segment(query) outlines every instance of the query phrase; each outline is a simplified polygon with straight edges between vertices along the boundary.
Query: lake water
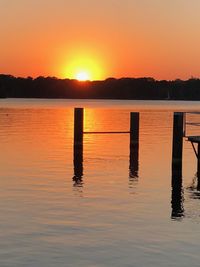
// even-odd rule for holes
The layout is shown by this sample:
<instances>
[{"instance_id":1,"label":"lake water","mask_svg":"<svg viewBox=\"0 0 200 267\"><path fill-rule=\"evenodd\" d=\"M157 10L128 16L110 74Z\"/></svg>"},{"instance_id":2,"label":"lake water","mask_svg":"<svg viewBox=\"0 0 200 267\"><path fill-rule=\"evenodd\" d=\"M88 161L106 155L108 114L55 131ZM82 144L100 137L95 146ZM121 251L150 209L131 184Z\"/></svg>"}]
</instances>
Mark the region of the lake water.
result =
<instances>
[{"instance_id":1,"label":"lake water","mask_svg":"<svg viewBox=\"0 0 200 267\"><path fill-rule=\"evenodd\" d=\"M178 205L182 208L181 212L174 212L171 183L172 127L174 111L200 111L200 102L138 101L43 100L1 99L0 104L0 236L0 267L7 267L111 267L180 266L199 266L200 258L199 250L200 230L200 193L196 188L196 178L197 164L194 152L190 143L184 140L183 167L183 181ZM82 179L74 180L73 151L73 115L74 107L85 107L84 130L89 131L129 131L130 111L140 111L140 137L138 167L133 174L129 169L129 134L84 134L83 171ZM187 125L187 134L200 134L200 127ZM200 115L187 114L187 121L200 122Z\"/></svg>"}]
</instances>

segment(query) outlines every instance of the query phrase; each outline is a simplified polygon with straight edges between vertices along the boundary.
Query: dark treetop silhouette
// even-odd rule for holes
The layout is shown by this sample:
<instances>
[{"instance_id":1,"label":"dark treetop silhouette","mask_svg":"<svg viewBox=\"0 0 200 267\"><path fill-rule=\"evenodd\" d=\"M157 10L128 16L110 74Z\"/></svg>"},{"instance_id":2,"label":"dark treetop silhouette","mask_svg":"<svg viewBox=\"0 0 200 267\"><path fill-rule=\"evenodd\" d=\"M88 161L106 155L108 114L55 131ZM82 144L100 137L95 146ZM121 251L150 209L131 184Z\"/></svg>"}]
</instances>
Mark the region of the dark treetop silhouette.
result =
<instances>
[{"instance_id":1,"label":"dark treetop silhouette","mask_svg":"<svg viewBox=\"0 0 200 267\"><path fill-rule=\"evenodd\" d=\"M0 98L47 98L94 99L115 99L162 100L200 100L200 79L192 78L183 82L182 80L168 81L164 80L158 81L151 78L120 78L122 79L109 78L103 81L90 81L80 82L76 80L64 79L60 79L53 77L39 77L34 79L30 77L24 78L1 74L0 77Z\"/></svg>"}]
</instances>

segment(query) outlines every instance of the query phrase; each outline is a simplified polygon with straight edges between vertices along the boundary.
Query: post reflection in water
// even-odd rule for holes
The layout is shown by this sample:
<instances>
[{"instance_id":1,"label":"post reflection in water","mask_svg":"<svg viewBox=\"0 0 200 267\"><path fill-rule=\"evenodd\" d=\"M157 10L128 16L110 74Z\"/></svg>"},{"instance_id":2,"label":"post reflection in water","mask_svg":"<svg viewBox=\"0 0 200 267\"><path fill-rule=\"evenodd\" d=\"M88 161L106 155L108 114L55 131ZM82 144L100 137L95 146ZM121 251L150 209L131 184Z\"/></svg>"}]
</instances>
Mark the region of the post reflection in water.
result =
<instances>
[{"instance_id":1,"label":"post reflection in water","mask_svg":"<svg viewBox=\"0 0 200 267\"><path fill-rule=\"evenodd\" d=\"M74 144L74 160L73 158L74 166L74 177L73 175L74 186L82 186L83 184L82 178L83 176L83 144L81 145Z\"/></svg>"},{"instance_id":2,"label":"post reflection in water","mask_svg":"<svg viewBox=\"0 0 200 267\"><path fill-rule=\"evenodd\" d=\"M190 198L195 199L200 199L200 183L198 175L198 173L196 173L190 186L187 188L190 193Z\"/></svg>"},{"instance_id":3,"label":"post reflection in water","mask_svg":"<svg viewBox=\"0 0 200 267\"><path fill-rule=\"evenodd\" d=\"M184 193L182 183L182 162L173 162L172 165L172 192L171 205L172 209L171 218L174 219L178 220L184 216L184 208L183 204L184 200Z\"/></svg>"},{"instance_id":4,"label":"post reflection in water","mask_svg":"<svg viewBox=\"0 0 200 267\"><path fill-rule=\"evenodd\" d=\"M197 145L197 149L196 151L193 144L193 148L194 148L197 159L197 171L192 182L192 185L189 187L188 188L191 192L191 193L190 197L194 199L200 199L200 144L199 141Z\"/></svg>"},{"instance_id":5,"label":"post reflection in water","mask_svg":"<svg viewBox=\"0 0 200 267\"><path fill-rule=\"evenodd\" d=\"M83 184L83 179L82 181L83 175L83 143L79 144L74 143L74 152L73 156L74 170L74 177L73 175L74 186L82 186ZM137 180L138 176L139 162L139 143L133 143L135 144L130 144L130 156L129 175L130 181L134 181Z\"/></svg>"},{"instance_id":6,"label":"post reflection in water","mask_svg":"<svg viewBox=\"0 0 200 267\"><path fill-rule=\"evenodd\" d=\"M197 191L200 191L200 175L198 173L197 182Z\"/></svg>"},{"instance_id":7,"label":"post reflection in water","mask_svg":"<svg viewBox=\"0 0 200 267\"><path fill-rule=\"evenodd\" d=\"M129 170L129 175L130 179L132 179L136 180L138 178L139 162L139 143L135 143L135 144L130 143L130 153Z\"/></svg>"},{"instance_id":8,"label":"post reflection in water","mask_svg":"<svg viewBox=\"0 0 200 267\"><path fill-rule=\"evenodd\" d=\"M130 141L130 149L129 166L129 189L131 189L132 194L133 192L133 188L135 193L135 189L134 189L137 185L138 180L139 176L139 172L138 174L139 168L139 143L131 143Z\"/></svg>"}]
</instances>

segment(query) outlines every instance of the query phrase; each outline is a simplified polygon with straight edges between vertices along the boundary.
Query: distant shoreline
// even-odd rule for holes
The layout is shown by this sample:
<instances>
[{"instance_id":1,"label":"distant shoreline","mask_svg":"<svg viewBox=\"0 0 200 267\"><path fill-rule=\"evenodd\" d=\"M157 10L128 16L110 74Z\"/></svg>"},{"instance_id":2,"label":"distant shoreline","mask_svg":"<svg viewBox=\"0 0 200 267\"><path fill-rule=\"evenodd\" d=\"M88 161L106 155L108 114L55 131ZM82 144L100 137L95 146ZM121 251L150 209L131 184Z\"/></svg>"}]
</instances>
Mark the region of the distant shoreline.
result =
<instances>
[{"instance_id":1,"label":"distant shoreline","mask_svg":"<svg viewBox=\"0 0 200 267\"><path fill-rule=\"evenodd\" d=\"M119 100L159 100L172 101L176 100L185 101L200 101L200 79L194 78L184 81L180 80L168 81L164 80L158 81L152 78L120 78L122 79L109 78L103 81L90 81L80 82L76 80L64 79L58 79L54 77L39 77L34 79L30 77L24 78L1 74L0 77L0 98L23 98L27 99L31 98L40 99L84 99Z\"/></svg>"},{"instance_id":2,"label":"distant shoreline","mask_svg":"<svg viewBox=\"0 0 200 267\"><path fill-rule=\"evenodd\" d=\"M111 100L116 101L114 100L125 101L157 101L172 102L176 101L187 102L191 101L194 102L199 102L200 100L200 99L132 99L108 98L52 98L34 97L0 97L0 100L9 99L14 99L35 100L69 100L103 100Z\"/></svg>"}]
</instances>

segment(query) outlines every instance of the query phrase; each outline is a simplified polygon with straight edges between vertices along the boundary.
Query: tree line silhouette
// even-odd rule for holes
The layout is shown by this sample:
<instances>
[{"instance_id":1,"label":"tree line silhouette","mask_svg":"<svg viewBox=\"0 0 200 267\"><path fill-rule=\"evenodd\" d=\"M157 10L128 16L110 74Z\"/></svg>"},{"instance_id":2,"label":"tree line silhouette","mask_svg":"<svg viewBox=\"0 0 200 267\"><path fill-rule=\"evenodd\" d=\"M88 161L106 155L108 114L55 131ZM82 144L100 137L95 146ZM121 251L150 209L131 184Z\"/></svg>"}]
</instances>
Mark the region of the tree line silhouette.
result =
<instances>
[{"instance_id":1,"label":"tree line silhouette","mask_svg":"<svg viewBox=\"0 0 200 267\"><path fill-rule=\"evenodd\" d=\"M120 78L122 79L109 78L103 81L88 81L82 82L71 79L59 79L55 77L43 77L41 76L34 79L31 77L23 78L10 75L0 74L0 98L56 98L79 99L125 99L148 100L200 100L200 79L192 78L185 81L177 79L173 81L161 80L159 81L152 78Z\"/></svg>"}]
</instances>

